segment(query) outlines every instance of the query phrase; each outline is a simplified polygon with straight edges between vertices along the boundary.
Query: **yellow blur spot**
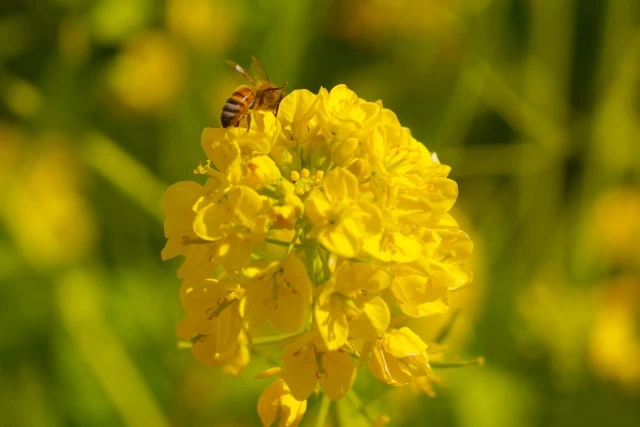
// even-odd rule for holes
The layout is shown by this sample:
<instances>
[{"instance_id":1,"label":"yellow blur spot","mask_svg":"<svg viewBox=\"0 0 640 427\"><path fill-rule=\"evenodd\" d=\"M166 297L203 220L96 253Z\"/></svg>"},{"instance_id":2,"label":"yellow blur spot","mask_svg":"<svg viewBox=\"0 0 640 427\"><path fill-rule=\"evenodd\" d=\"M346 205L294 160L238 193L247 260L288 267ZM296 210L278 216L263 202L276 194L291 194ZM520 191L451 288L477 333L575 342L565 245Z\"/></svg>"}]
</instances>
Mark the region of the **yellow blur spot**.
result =
<instances>
[{"instance_id":1,"label":"yellow blur spot","mask_svg":"<svg viewBox=\"0 0 640 427\"><path fill-rule=\"evenodd\" d=\"M128 43L112 65L108 77L108 83L113 94L117 101L129 108L140 113L149 114L157 114L170 105L178 94L183 85L184 73L184 67L182 53L166 35L158 32L149 32L141 35Z\"/></svg>"},{"instance_id":2,"label":"yellow blur spot","mask_svg":"<svg viewBox=\"0 0 640 427\"><path fill-rule=\"evenodd\" d=\"M236 26L235 24L237 13L231 13L225 2L213 0L169 0L167 4L167 24L171 32L185 39L192 47L201 52L208 53L225 51L234 35Z\"/></svg>"},{"instance_id":3,"label":"yellow blur spot","mask_svg":"<svg viewBox=\"0 0 640 427\"><path fill-rule=\"evenodd\" d=\"M27 260L33 265L41 267L51 267L77 261L91 251L98 235L93 212L80 190L84 181L83 170L79 161L70 150L68 143L58 134L44 134L37 140L33 150L22 147L17 151L20 161L13 164L14 169L9 172L12 178L5 187L0 214L16 244Z\"/></svg>"}]
</instances>

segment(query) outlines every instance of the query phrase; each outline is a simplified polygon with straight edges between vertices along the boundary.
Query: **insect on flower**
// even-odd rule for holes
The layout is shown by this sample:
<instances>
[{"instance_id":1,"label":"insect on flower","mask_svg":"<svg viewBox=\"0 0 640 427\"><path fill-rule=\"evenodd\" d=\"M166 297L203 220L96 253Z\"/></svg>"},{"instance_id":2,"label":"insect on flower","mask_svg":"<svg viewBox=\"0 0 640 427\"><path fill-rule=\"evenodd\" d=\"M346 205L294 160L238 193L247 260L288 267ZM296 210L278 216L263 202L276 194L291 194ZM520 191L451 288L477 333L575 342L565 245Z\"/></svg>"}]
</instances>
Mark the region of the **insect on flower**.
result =
<instances>
[{"instance_id":1,"label":"insect on flower","mask_svg":"<svg viewBox=\"0 0 640 427\"><path fill-rule=\"evenodd\" d=\"M242 119L246 117L247 123L247 131L249 130L251 122L251 110L274 111L274 115L277 115L280 103L285 96L283 89L286 87L287 83L282 86L273 86L259 61L254 57L252 57L252 67L253 77L248 74L241 66L234 62L228 60L227 63L248 80L253 86L243 85L237 88L227 100L222 110L221 117L221 124L223 128L234 126L238 127Z\"/></svg>"}]
</instances>

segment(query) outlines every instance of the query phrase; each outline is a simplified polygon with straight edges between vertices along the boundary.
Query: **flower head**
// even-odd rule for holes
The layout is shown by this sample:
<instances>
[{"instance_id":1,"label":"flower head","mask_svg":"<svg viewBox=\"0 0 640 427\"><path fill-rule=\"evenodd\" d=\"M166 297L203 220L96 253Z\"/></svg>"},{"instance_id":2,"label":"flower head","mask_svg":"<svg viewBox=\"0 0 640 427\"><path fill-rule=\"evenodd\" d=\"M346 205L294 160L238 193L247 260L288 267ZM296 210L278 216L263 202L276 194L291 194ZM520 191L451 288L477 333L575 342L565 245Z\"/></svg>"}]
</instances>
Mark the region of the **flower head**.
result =
<instances>
[{"instance_id":1,"label":"flower head","mask_svg":"<svg viewBox=\"0 0 640 427\"><path fill-rule=\"evenodd\" d=\"M184 281L180 294L187 317L179 323L178 334L191 342L193 355L204 363L224 366L230 373L238 373L248 362L248 347L266 343L282 345L281 366L269 371L278 377L261 395L258 410L264 425L296 426L305 412L307 396L318 389L334 401L346 395L356 379L356 361L385 383L398 386L419 382L431 373L425 342L391 315L394 310L415 318L445 313L449 307L449 292L465 287L473 278L465 267L474 245L449 213L459 192L456 183L447 177L450 170L400 125L396 115L381 104L364 101L342 84L329 91L322 89L317 95L305 90L294 91L282 100L278 113L252 111L251 128L204 129L201 144L209 160L197 168L195 173L206 176L206 183L180 182L168 188L164 201L166 246L162 258L184 255L185 260L178 274ZM261 337L271 328L291 336ZM389 420L384 417L375 422L380 425Z\"/></svg>"}]
</instances>

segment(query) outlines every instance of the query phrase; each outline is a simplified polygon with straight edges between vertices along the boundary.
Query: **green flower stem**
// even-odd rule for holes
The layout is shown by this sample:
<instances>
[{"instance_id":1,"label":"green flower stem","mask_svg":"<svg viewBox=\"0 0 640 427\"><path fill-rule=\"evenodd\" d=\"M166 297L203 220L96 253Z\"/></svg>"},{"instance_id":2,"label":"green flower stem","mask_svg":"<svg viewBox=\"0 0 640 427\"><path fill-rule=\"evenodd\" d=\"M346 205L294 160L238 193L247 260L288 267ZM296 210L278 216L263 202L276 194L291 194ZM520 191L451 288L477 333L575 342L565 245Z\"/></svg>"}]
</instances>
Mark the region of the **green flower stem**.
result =
<instances>
[{"instance_id":1,"label":"green flower stem","mask_svg":"<svg viewBox=\"0 0 640 427\"><path fill-rule=\"evenodd\" d=\"M294 236L291 242L289 243L286 255L289 255L293 249L293 248L297 246L300 247L302 246L296 243L303 230L302 229L301 227L300 227L296 229Z\"/></svg>"},{"instance_id":2,"label":"green flower stem","mask_svg":"<svg viewBox=\"0 0 640 427\"><path fill-rule=\"evenodd\" d=\"M464 361L448 362L442 362L444 363L436 362L431 362L430 365L433 368L439 369L448 368L455 368L478 365L479 366L484 366L485 360L482 356L474 359Z\"/></svg>"},{"instance_id":3,"label":"green flower stem","mask_svg":"<svg viewBox=\"0 0 640 427\"><path fill-rule=\"evenodd\" d=\"M252 344L255 346L256 345L267 345L280 343L281 341L290 337L292 335L283 335L285 334L281 335L262 337L256 338L252 340Z\"/></svg>"},{"instance_id":4,"label":"green flower stem","mask_svg":"<svg viewBox=\"0 0 640 427\"><path fill-rule=\"evenodd\" d=\"M359 412L368 420L371 425L374 425L374 420L369 414L366 409L366 407L358 396L353 389L350 389L346 396L352 403Z\"/></svg>"},{"instance_id":5,"label":"green flower stem","mask_svg":"<svg viewBox=\"0 0 640 427\"><path fill-rule=\"evenodd\" d=\"M291 242L287 242L275 239L270 238L266 238L266 242L272 244L286 247L288 248L291 244ZM296 244L292 245L296 248L299 248L303 246L299 244L298 244Z\"/></svg>"},{"instance_id":6,"label":"green flower stem","mask_svg":"<svg viewBox=\"0 0 640 427\"><path fill-rule=\"evenodd\" d=\"M434 341L439 344L443 342L449 335L452 329L452 327L460 312L460 310L455 310L447 322L439 331L435 337Z\"/></svg>"},{"instance_id":7,"label":"green flower stem","mask_svg":"<svg viewBox=\"0 0 640 427\"><path fill-rule=\"evenodd\" d=\"M316 420L315 427L325 427L329 411L331 405L331 401L326 394L323 393L322 398L320 402Z\"/></svg>"}]
</instances>

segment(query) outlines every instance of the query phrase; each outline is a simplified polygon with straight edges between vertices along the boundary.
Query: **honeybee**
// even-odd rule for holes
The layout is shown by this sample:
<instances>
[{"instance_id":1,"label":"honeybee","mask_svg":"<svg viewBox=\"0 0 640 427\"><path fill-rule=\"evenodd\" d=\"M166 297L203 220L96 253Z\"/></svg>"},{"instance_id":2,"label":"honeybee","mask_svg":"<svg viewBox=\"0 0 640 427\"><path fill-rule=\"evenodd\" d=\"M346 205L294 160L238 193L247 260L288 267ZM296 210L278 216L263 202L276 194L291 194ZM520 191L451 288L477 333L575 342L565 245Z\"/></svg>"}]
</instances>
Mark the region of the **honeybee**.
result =
<instances>
[{"instance_id":1,"label":"honeybee","mask_svg":"<svg viewBox=\"0 0 640 427\"><path fill-rule=\"evenodd\" d=\"M239 73L252 83L252 86L244 85L237 88L234 92L227 100L222 110L221 117L221 123L223 128L239 125L243 118L247 118L247 131L249 130L251 122L251 116L250 112L253 110L274 111L274 115L277 115L280 103L285 96L283 89L286 87L287 83L282 86L273 86L259 61L254 57L252 57L252 70L254 77L251 77L241 66L234 62L228 60L227 63Z\"/></svg>"}]
</instances>

